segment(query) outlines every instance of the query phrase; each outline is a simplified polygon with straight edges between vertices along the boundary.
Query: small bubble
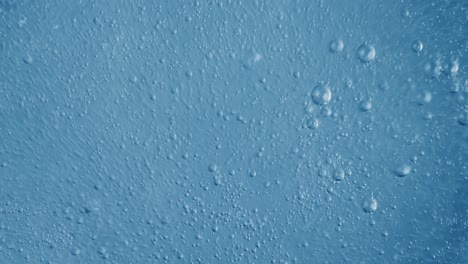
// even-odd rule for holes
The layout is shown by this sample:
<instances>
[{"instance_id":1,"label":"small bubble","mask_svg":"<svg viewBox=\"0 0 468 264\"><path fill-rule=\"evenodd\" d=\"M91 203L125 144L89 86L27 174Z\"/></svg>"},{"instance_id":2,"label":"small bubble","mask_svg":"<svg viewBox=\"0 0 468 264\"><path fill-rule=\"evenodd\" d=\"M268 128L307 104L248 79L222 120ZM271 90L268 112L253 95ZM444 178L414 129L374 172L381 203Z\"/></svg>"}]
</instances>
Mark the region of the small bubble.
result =
<instances>
[{"instance_id":1,"label":"small bubble","mask_svg":"<svg viewBox=\"0 0 468 264\"><path fill-rule=\"evenodd\" d=\"M327 170L324 168L320 168L318 172L318 175L321 177L326 177L328 174Z\"/></svg>"},{"instance_id":2,"label":"small bubble","mask_svg":"<svg viewBox=\"0 0 468 264\"><path fill-rule=\"evenodd\" d=\"M304 105L304 113L310 113L314 112L315 108L313 104L311 103L313 102L306 102Z\"/></svg>"},{"instance_id":3,"label":"small bubble","mask_svg":"<svg viewBox=\"0 0 468 264\"><path fill-rule=\"evenodd\" d=\"M320 121L318 119L314 118L310 118L307 122L307 127L310 129L317 129L319 127L320 123Z\"/></svg>"},{"instance_id":4,"label":"small bubble","mask_svg":"<svg viewBox=\"0 0 468 264\"><path fill-rule=\"evenodd\" d=\"M426 112L424 115L424 119L427 120L431 120L433 118L433 114L430 112Z\"/></svg>"},{"instance_id":5,"label":"small bubble","mask_svg":"<svg viewBox=\"0 0 468 264\"><path fill-rule=\"evenodd\" d=\"M455 76L458 72L459 68L459 64L458 59L452 59L447 63L445 64L443 68L443 72L448 76Z\"/></svg>"},{"instance_id":6,"label":"small bubble","mask_svg":"<svg viewBox=\"0 0 468 264\"><path fill-rule=\"evenodd\" d=\"M404 17L405 18L409 18L411 15L409 11L410 10L404 9L401 14L403 18Z\"/></svg>"},{"instance_id":7,"label":"small bubble","mask_svg":"<svg viewBox=\"0 0 468 264\"><path fill-rule=\"evenodd\" d=\"M465 112L461 114L457 119L457 120L459 123L460 124L465 126L468 125L468 112Z\"/></svg>"},{"instance_id":8,"label":"small bubble","mask_svg":"<svg viewBox=\"0 0 468 264\"><path fill-rule=\"evenodd\" d=\"M404 177L411 173L411 167L409 165L405 164L404 164L399 167L394 170L396 171L394 171L396 175L400 177Z\"/></svg>"},{"instance_id":9,"label":"small bubble","mask_svg":"<svg viewBox=\"0 0 468 264\"><path fill-rule=\"evenodd\" d=\"M463 86L465 86L467 89L465 90L468 90L468 84L468 80L465 80L464 85L463 84L462 81L458 80L456 80L453 85L450 86L450 92L455 93L457 93L464 89Z\"/></svg>"},{"instance_id":10,"label":"small bubble","mask_svg":"<svg viewBox=\"0 0 468 264\"><path fill-rule=\"evenodd\" d=\"M27 22L27 18L23 16L19 19L18 24L18 25L21 29Z\"/></svg>"},{"instance_id":11,"label":"small bubble","mask_svg":"<svg viewBox=\"0 0 468 264\"><path fill-rule=\"evenodd\" d=\"M412 42L411 47L414 52L418 53L422 51L423 47L423 43L419 40L416 40Z\"/></svg>"},{"instance_id":12,"label":"small bubble","mask_svg":"<svg viewBox=\"0 0 468 264\"><path fill-rule=\"evenodd\" d=\"M347 89L351 89L353 86L353 80L349 78L347 78L345 82L345 86Z\"/></svg>"},{"instance_id":13,"label":"small bubble","mask_svg":"<svg viewBox=\"0 0 468 264\"><path fill-rule=\"evenodd\" d=\"M333 177L336 181L340 181L344 179L345 177L345 172L341 169L336 169L333 174Z\"/></svg>"},{"instance_id":14,"label":"small bubble","mask_svg":"<svg viewBox=\"0 0 468 264\"><path fill-rule=\"evenodd\" d=\"M384 81L378 84L378 88L382 91L386 91L390 89L390 84L389 86L388 82Z\"/></svg>"},{"instance_id":15,"label":"small bubble","mask_svg":"<svg viewBox=\"0 0 468 264\"><path fill-rule=\"evenodd\" d=\"M329 51L333 53L340 53L344 48L344 44L342 40L340 39L335 39L331 41L330 40L329 47Z\"/></svg>"},{"instance_id":16,"label":"small bubble","mask_svg":"<svg viewBox=\"0 0 468 264\"><path fill-rule=\"evenodd\" d=\"M332 114L332 109L327 106L323 108L321 112L322 116L325 117L330 117Z\"/></svg>"},{"instance_id":17,"label":"small bubble","mask_svg":"<svg viewBox=\"0 0 468 264\"><path fill-rule=\"evenodd\" d=\"M315 86L312 92L312 95L311 95L314 102L315 103L319 105L326 105L330 102L332 94L328 83L324 83L322 82Z\"/></svg>"},{"instance_id":18,"label":"small bubble","mask_svg":"<svg viewBox=\"0 0 468 264\"><path fill-rule=\"evenodd\" d=\"M34 61L32 57L28 54L29 55L27 55L23 58L23 62L27 64L32 64Z\"/></svg>"},{"instance_id":19,"label":"small bubble","mask_svg":"<svg viewBox=\"0 0 468 264\"><path fill-rule=\"evenodd\" d=\"M378 207L378 205L377 200L373 197L372 197L365 199L362 203L362 208L364 212L368 213L372 213L376 211Z\"/></svg>"},{"instance_id":20,"label":"small bubble","mask_svg":"<svg viewBox=\"0 0 468 264\"><path fill-rule=\"evenodd\" d=\"M222 184L222 180L221 176L217 175L213 177L214 184L217 186L223 185Z\"/></svg>"},{"instance_id":21,"label":"small bubble","mask_svg":"<svg viewBox=\"0 0 468 264\"><path fill-rule=\"evenodd\" d=\"M75 248L71 250L71 254L74 256L76 256L80 254L80 250L77 248Z\"/></svg>"},{"instance_id":22,"label":"small bubble","mask_svg":"<svg viewBox=\"0 0 468 264\"><path fill-rule=\"evenodd\" d=\"M101 19L99 17L95 17L94 19L93 17L93 23L97 25L101 25L102 23Z\"/></svg>"},{"instance_id":23,"label":"small bubble","mask_svg":"<svg viewBox=\"0 0 468 264\"><path fill-rule=\"evenodd\" d=\"M357 53L358 57L361 62L366 63L367 63L374 60L376 56L376 51L374 47L374 46L367 44L363 44L358 48Z\"/></svg>"},{"instance_id":24,"label":"small bubble","mask_svg":"<svg viewBox=\"0 0 468 264\"><path fill-rule=\"evenodd\" d=\"M208 168L209 171L212 172L216 172L218 170L218 166L215 164L210 164Z\"/></svg>"},{"instance_id":25,"label":"small bubble","mask_svg":"<svg viewBox=\"0 0 468 264\"><path fill-rule=\"evenodd\" d=\"M425 63L424 68L425 75L431 78L437 78L439 77L442 70L442 66L439 58Z\"/></svg>"},{"instance_id":26,"label":"small bubble","mask_svg":"<svg viewBox=\"0 0 468 264\"><path fill-rule=\"evenodd\" d=\"M423 92L423 93L417 96L417 102L419 105L423 105L431 102L432 100L432 94L430 92L426 91Z\"/></svg>"},{"instance_id":27,"label":"small bubble","mask_svg":"<svg viewBox=\"0 0 468 264\"><path fill-rule=\"evenodd\" d=\"M468 109L468 85L465 89L467 90L463 93L461 93L456 97L455 102L460 106L465 109Z\"/></svg>"},{"instance_id":28,"label":"small bubble","mask_svg":"<svg viewBox=\"0 0 468 264\"><path fill-rule=\"evenodd\" d=\"M365 100L361 101L359 105L359 109L364 112L370 111L371 107L372 109L372 104L370 100Z\"/></svg>"},{"instance_id":29,"label":"small bubble","mask_svg":"<svg viewBox=\"0 0 468 264\"><path fill-rule=\"evenodd\" d=\"M262 55L259 53L255 53L254 58L254 62L260 62L258 61L262 60Z\"/></svg>"},{"instance_id":30,"label":"small bubble","mask_svg":"<svg viewBox=\"0 0 468 264\"><path fill-rule=\"evenodd\" d=\"M101 254L105 254L106 252L106 248L105 247L101 247L98 249L98 253Z\"/></svg>"}]
</instances>

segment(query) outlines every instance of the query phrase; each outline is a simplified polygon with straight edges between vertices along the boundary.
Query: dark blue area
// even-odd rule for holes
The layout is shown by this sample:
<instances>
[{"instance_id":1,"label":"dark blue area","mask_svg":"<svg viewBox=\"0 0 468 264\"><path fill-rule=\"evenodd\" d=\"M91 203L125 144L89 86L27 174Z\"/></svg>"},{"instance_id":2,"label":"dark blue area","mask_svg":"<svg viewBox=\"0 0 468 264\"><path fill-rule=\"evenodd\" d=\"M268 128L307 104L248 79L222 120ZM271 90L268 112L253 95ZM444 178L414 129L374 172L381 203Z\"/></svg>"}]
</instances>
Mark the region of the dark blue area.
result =
<instances>
[{"instance_id":1,"label":"dark blue area","mask_svg":"<svg viewBox=\"0 0 468 264\"><path fill-rule=\"evenodd\" d=\"M276 1L66 1L0 0L0 263L416 263L468 263L468 57L468 1L441 1Z\"/></svg>"}]
</instances>

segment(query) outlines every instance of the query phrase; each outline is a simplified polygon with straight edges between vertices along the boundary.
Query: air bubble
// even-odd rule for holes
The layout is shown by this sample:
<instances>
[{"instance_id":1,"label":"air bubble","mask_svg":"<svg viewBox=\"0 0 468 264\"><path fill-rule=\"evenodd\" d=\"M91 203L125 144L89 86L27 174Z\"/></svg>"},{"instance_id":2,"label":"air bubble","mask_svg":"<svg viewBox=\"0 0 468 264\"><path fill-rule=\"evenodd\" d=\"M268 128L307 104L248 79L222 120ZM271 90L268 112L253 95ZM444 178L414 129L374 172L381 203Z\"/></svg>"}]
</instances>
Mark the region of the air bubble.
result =
<instances>
[{"instance_id":1,"label":"air bubble","mask_svg":"<svg viewBox=\"0 0 468 264\"><path fill-rule=\"evenodd\" d=\"M254 62L258 62L262 59L262 55L259 53L255 53L254 58Z\"/></svg>"},{"instance_id":2,"label":"air bubble","mask_svg":"<svg viewBox=\"0 0 468 264\"><path fill-rule=\"evenodd\" d=\"M332 114L332 109L327 106L325 107L321 110L321 113L324 118L325 117L330 117Z\"/></svg>"},{"instance_id":3,"label":"air bubble","mask_svg":"<svg viewBox=\"0 0 468 264\"><path fill-rule=\"evenodd\" d=\"M23 62L27 64L32 64L34 61L32 57L28 54L29 55L27 55L23 58Z\"/></svg>"},{"instance_id":4,"label":"air bubble","mask_svg":"<svg viewBox=\"0 0 468 264\"><path fill-rule=\"evenodd\" d=\"M423 105L431 102L432 100L432 94L430 92L426 91L425 90L422 94L418 95L417 99L417 103L420 105Z\"/></svg>"},{"instance_id":5,"label":"air bubble","mask_svg":"<svg viewBox=\"0 0 468 264\"><path fill-rule=\"evenodd\" d=\"M217 175L213 177L214 184L217 186L223 185L222 184L222 179L220 175Z\"/></svg>"},{"instance_id":6,"label":"air bubble","mask_svg":"<svg viewBox=\"0 0 468 264\"><path fill-rule=\"evenodd\" d=\"M458 120L459 124L464 125L464 126L468 125L468 112L465 112L459 116L457 120Z\"/></svg>"},{"instance_id":7,"label":"air bubble","mask_svg":"<svg viewBox=\"0 0 468 264\"><path fill-rule=\"evenodd\" d=\"M330 102L332 94L331 91L330 87L328 83L320 83L316 86L315 86L312 92L312 98L314 102L315 103L319 105L326 105Z\"/></svg>"},{"instance_id":8,"label":"air bubble","mask_svg":"<svg viewBox=\"0 0 468 264\"><path fill-rule=\"evenodd\" d=\"M320 168L318 172L319 177L326 177L328 174L327 170L324 168Z\"/></svg>"},{"instance_id":9,"label":"air bubble","mask_svg":"<svg viewBox=\"0 0 468 264\"><path fill-rule=\"evenodd\" d=\"M71 250L71 254L74 256L76 256L80 254L80 250L77 248L75 248Z\"/></svg>"},{"instance_id":10,"label":"air bubble","mask_svg":"<svg viewBox=\"0 0 468 264\"><path fill-rule=\"evenodd\" d=\"M459 64L458 59L451 59L448 63L444 65L443 70L444 73L448 76L455 76L457 73L459 69Z\"/></svg>"},{"instance_id":11,"label":"air bubble","mask_svg":"<svg viewBox=\"0 0 468 264\"><path fill-rule=\"evenodd\" d=\"M423 47L423 43L419 40L416 40L412 42L411 47L414 52L418 53L422 51Z\"/></svg>"},{"instance_id":12,"label":"air bubble","mask_svg":"<svg viewBox=\"0 0 468 264\"><path fill-rule=\"evenodd\" d=\"M362 208L364 212L368 213L372 213L376 211L378 207L378 205L377 200L373 197L372 197L365 199L362 203Z\"/></svg>"},{"instance_id":13,"label":"air bubble","mask_svg":"<svg viewBox=\"0 0 468 264\"><path fill-rule=\"evenodd\" d=\"M105 254L106 252L106 248L105 247L101 247L98 249L98 253L101 254Z\"/></svg>"},{"instance_id":14,"label":"air bubble","mask_svg":"<svg viewBox=\"0 0 468 264\"><path fill-rule=\"evenodd\" d=\"M424 70L426 75L431 78L437 78L439 77L442 70L441 61L438 59L427 62L424 66Z\"/></svg>"},{"instance_id":15,"label":"air bubble","mask_svg":"<svg viewBox=\"0 0 468 264\"><path fill-rule=\"evenodd\" d=\"M307 122L307 127L310 129L317 129L319 127L320 123L320 121L318 119L314 118L310 118Z\"/></svg>"},{"instance_id":16,"label":"air bubble","mask_svg":"<svg viewBox=\"0 0 468 264\"><path fill-rule=\"evenodd\" d=\"M411 172L411 167L409 165L405 164L404 164L399 167L394 170L396 171L394 171L396 175L400 177L404 177L410 174Z\"/></svg>"},{"instance_id":17,"label":"air bubble","mask_svg":"<svg viewBox=\"0 0 468 264\"><path fill-rule=\"evenodd\" d=\"M410 10L404 9L401 14L403 18L404 17L405 18L409 18L411 15L409 11Z\"/></svg>"},{"instance_id":18,"label":"air bubble","mask_svg":"<svg viewBox=\"0 0 468 264\"><path fill-rule=\"evenodd\" d=\"M425 120L431 120L433 118L433 114L430 112L426 112L423 117Z\"/></svg>"},{"instance_id":19,"label":"air bubble","mask_svg":"<svg viewBox=\"0 0 468 264\"><path fill-rule=\"evenodd\" d=\"M376 56L376 51L374 47L374 46L367 44L363 44L358 48L357 53L358 57L361 62L366 63L367 63L374 60Z\"/></svg>"},{"instance_id":20,"label":"air bubble","mask_svg":"<svg viewBox=\"0 0 468 264\"><path fill-rule=\"evenodd\" d=\"M345 172L341 169L336 169L333 174L333 178L337 181L342 181L345 177Z\"/></svg>"},{"instance_id":21,"label":"air bubble","mask_svg":"<svg viewBox=\"0 0 468 264\"><path fill-rule=\"evenodd\" d=\"M459 91L463 89L463 85L460 80L456 80L453 85L450 86L450 92L454 93L458 93ZM465 87L466 85L468 89L468 80L465 81Z\"/></svg>"},{"instance_id":22,"label":"air bubble","mask_svg":"<svg viewBox=\"0 0 468 264\"><path fill-rule=\"evenodd\" d=\"M353 80L349 78L347 78L345 82L345 86L347 89L351 89L353 86Z\"/></svg>"},{"instance_id":23,"label":"air bubble","mask_svg":"<svg viewBox=\"0 0 468 264\"><path fill-rule=\"evenodd\" d=\"M329 51L333 53L340 53L344 48L344 42L340 39L335 39L331 41L330 40L329 47Z\"/></svg>"},{"instance_id":24,"label":"air bubble","mask_svg":"<svg viewBox=\"0 0 468 264\"><path fill-rule=\"evenodd\" d=\"M218 166L215 164L210 164L208 168L209 171L212 172L216 172L218 170Z\"/></svg>"},{"instance_id":25,"label":"air bubble","mask_svg":"<svg viewBox=\"0 0 468 264\"><path fill-rule=\"evenodd\" d=\"M359 105L359 109L364 112L370 111L371 107L372 109L372 104L370 100L365 100L361 101Z\"/></svg>"}]
</instances>

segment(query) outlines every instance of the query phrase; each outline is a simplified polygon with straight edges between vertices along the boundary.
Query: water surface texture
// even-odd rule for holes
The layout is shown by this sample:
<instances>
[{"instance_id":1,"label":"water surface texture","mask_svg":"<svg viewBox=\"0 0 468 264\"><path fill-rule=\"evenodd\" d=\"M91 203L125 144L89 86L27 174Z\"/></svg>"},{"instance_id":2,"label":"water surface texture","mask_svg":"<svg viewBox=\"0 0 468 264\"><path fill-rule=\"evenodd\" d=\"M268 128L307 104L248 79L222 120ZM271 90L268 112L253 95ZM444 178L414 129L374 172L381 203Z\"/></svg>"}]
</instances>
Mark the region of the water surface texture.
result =
<instances>
[{"instance_id":1,"label":"water surface texture","mask_svg":"<svg viewBox=\"0 0 468 264\"><path fill-rule=\"evenodd\" d=\"M291 263L468 263L468 1L462 0L369 1L365 0L282 1L228 0L106 1L0 0L0 263L261 263L280 264Z\"/></svg>"}]
</instances>

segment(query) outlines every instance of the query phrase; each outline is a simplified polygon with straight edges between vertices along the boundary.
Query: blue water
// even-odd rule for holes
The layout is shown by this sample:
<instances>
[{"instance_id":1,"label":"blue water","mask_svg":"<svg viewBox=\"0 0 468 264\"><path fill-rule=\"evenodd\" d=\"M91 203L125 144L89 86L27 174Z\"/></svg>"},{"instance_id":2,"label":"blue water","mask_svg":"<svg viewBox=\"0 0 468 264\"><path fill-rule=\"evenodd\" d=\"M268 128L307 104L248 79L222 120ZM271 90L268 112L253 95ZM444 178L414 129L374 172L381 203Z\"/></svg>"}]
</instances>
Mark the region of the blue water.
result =
<instances>
[{"instance_id":1,"label":"blue water","mask_svg":"<svg viewBox=\"0 0 468 264\"><path fill-rule=\"evenodd\" d=\"M468 2L463 0L359 1L211 1L66 1L0 0L0 263L368 263L468 263Z\"/></svg>"}]
</instances>

